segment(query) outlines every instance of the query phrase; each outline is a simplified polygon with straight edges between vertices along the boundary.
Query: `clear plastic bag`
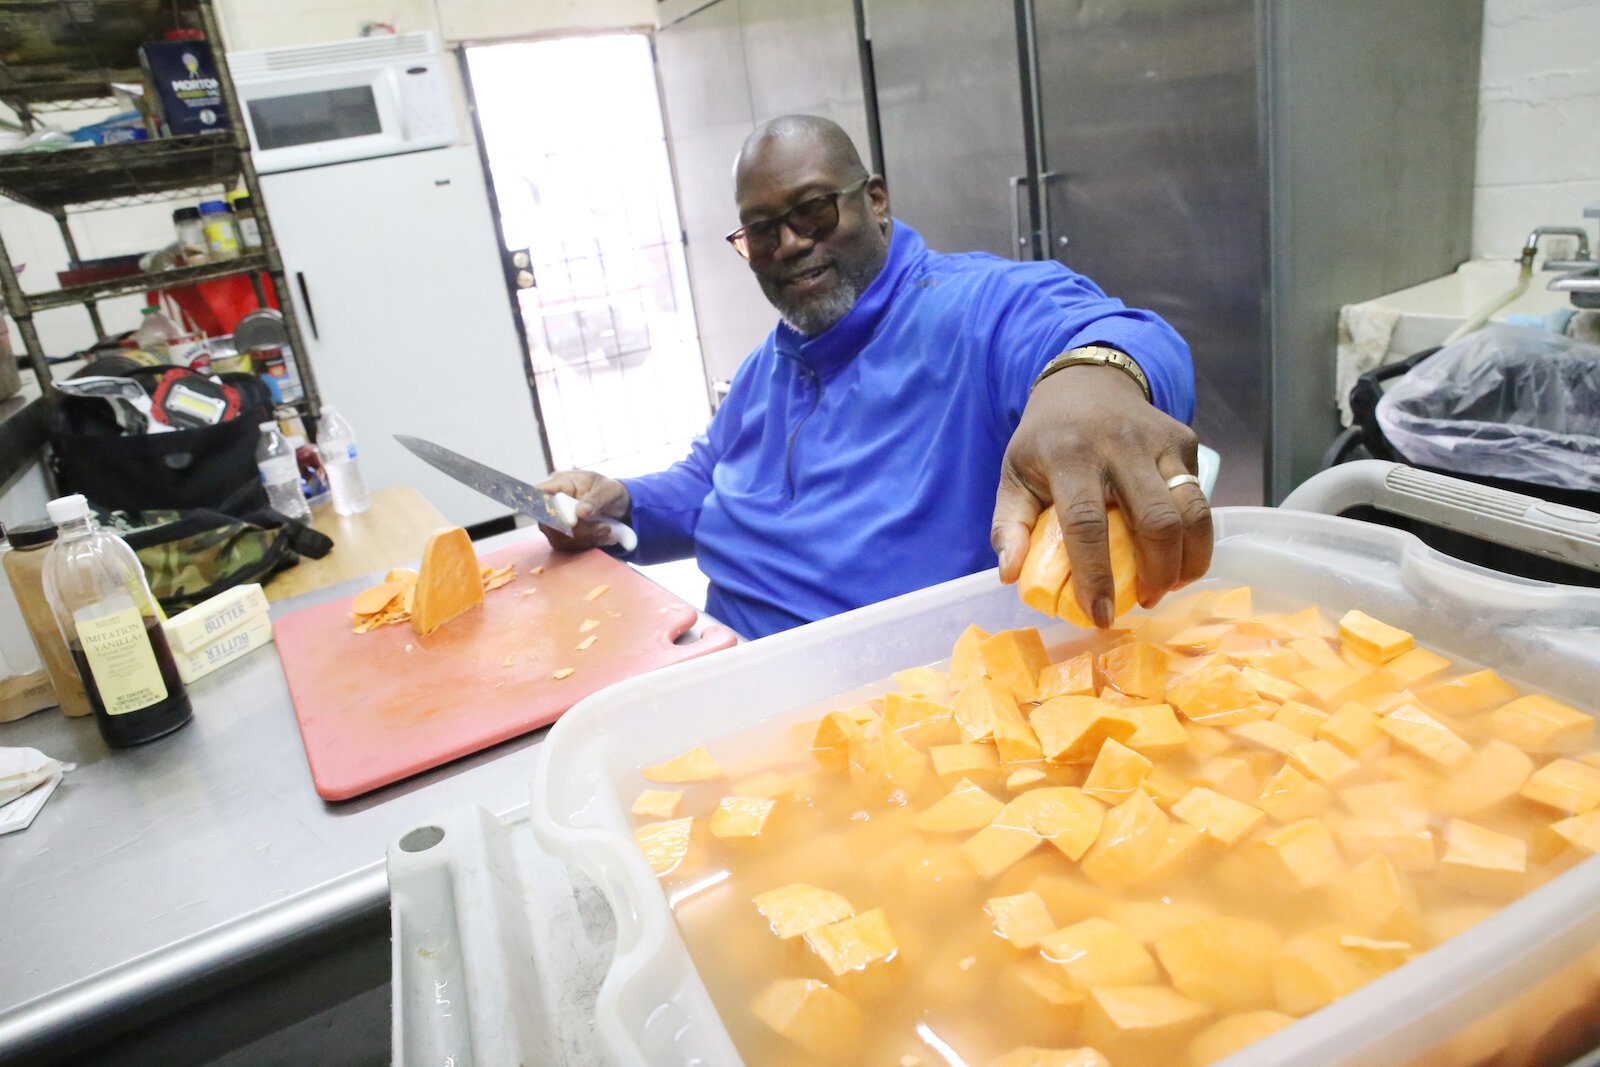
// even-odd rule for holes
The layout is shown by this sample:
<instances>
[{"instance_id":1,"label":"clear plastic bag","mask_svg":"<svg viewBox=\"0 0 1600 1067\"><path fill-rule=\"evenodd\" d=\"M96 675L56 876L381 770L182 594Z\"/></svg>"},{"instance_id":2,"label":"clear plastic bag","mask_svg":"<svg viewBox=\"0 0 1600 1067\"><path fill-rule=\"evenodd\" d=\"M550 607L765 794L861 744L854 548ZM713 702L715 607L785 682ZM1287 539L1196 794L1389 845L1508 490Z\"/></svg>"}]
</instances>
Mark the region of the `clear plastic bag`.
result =
<instances>
[{"instance_id":1,"label":"clear plastic bag","mask_svg":"<svg viewBox=\"0 0 1600 1067\"><path fill-rule=\"evenodd\" d=\"M1383 396L1376 408L1378 423L1391 446L1413 463L1469 476L1496 478L1570 490L1600 492L1600 347L1529 328L1495 325L1471 334L1420 363Z\"/></svg>"}]
</instances>

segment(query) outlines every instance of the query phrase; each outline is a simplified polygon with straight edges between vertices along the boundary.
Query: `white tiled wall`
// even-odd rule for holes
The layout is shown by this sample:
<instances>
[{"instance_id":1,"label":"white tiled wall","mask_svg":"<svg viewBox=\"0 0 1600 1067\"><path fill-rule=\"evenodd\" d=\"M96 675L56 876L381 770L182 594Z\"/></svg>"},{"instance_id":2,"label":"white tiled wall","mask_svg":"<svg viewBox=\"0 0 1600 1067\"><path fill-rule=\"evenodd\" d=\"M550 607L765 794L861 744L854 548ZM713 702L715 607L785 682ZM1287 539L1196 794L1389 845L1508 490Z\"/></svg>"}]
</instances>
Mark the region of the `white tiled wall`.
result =
<instances>
[{"instance_id":1,"label":"white tiled wall","mask_svg":"<svg viewBox=\"0 0 1600 1067\"><path fill-rule=\"evenodd\" d=\"M1485 0L1473 247L1475 256L1514 256L1531 228L1541 224L1583 224L1582 207L1600 201L1600 3L1595 0Z\"/></svg>"}]
</instances>

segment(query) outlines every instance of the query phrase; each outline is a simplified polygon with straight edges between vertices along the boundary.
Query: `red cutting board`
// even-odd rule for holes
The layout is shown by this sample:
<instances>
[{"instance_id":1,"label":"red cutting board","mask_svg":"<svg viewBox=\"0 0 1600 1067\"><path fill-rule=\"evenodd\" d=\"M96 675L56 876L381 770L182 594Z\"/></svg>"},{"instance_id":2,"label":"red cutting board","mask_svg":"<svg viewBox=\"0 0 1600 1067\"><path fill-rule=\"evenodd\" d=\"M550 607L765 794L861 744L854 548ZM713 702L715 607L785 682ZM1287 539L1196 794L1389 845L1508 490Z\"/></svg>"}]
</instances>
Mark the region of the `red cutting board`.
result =
<instances>
[{"instance_id":1,"label":"red cutting board","mask_svg":"<svg viewBox=\"0 0 1600 1067\"><path fill-rule=\"evenodd\" d=\"M517 580L486 594L484 604L422 638L405 622L356 635L351 629L351 597L303 609L276 620L273 627L317 793L326 800L348 799L549 724L583 698L626 678L732 646L737 638L724 627L710 626L694 644L673 644L696 621L697 610L601 551L555 554L542 538L480 557L481 565L516 565ZM577 652L585 619L599 620L594 645ZM585 596L602 584L611 588L591 602ZM561 681L553 677L555 670L571 667L575 673Z\"/></svg>"}]
</instances>

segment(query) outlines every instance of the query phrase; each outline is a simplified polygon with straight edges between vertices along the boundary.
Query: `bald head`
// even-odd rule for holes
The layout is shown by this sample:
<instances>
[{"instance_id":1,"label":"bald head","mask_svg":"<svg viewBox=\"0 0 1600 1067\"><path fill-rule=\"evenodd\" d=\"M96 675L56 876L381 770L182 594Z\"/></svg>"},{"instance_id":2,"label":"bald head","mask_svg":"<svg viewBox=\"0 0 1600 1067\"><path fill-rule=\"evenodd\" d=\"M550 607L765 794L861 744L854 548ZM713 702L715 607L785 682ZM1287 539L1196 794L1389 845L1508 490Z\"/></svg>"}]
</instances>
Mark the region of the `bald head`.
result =
<instances>
[{"instance_id":1,"label":"bald head","mask_svg":"<svg viewBox=\"0 0 1600 1067\"><path fill-rule=\"evenodd\" d=\"M746 139L735 162L735 181L740 184L747 169L759 167L766 158L775 154L783 156L804 155L817 165L825 168L841 182L848 183L867 176L867 171L854 144L844 129L836 123L823 117L797 114L778 117L762 123Z\"/></svg>"},{"instance_id":2,"label":"bald head","mask_svg":"<svg viewBox=\"0 0 1600 1067\"><path fill-rule=\"evenodd\" d=\"M808 336L820 333L844 317L885 263L892 224L887 191L881 178L869 176L851 139L837 123L816 116L790 115L764 122L746 140L735 163L736 204L750 265L765 295L793 328Z\"/></svg>"}]
</instances>

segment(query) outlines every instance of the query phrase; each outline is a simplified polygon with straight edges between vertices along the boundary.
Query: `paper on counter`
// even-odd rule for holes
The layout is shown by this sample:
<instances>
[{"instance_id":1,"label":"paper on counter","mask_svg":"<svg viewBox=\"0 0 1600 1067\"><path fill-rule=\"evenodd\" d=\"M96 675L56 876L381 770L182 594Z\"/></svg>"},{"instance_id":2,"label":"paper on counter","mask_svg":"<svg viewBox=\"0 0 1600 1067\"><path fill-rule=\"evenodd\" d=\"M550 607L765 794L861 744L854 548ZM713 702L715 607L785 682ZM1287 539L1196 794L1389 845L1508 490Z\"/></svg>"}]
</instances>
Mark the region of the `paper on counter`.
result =
<instances>
[{"instance_id":1,"label":"paper on counter","mask_svg":"<svg viewBox=\"0 0 1600 1067\"><path fill-rule=\"evenodd\" d=\"M75 768L74 764L57 761L32 748L0 748L0 835L27 828L59 783L64 773Z\"/></svg>"}]
</instances>

